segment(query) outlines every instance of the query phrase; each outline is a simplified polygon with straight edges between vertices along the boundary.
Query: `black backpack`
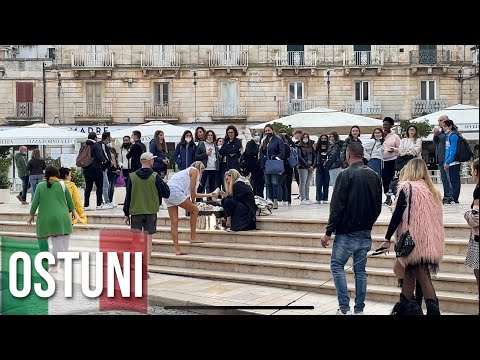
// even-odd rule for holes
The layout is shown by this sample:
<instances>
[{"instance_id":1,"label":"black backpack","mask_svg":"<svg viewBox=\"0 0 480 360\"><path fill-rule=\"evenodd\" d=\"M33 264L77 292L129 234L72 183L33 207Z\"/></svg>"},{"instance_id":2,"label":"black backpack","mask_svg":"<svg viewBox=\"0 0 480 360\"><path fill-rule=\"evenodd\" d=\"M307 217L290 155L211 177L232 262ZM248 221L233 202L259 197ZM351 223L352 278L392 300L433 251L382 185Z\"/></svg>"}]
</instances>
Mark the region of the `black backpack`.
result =
<instances>
[{"instance_id":1,"label":"black backpack","mask_svg":"<svg viewBox=\"0 0 480 360\"><path fill-rule=\"evenodd\" d=\"M456 152L454 158L455 161L461 162L465 162L470 161L473 156L473 153L467 141L464 137L457 133L458 137L457 144Z\"/></svg>"}]
</instances>

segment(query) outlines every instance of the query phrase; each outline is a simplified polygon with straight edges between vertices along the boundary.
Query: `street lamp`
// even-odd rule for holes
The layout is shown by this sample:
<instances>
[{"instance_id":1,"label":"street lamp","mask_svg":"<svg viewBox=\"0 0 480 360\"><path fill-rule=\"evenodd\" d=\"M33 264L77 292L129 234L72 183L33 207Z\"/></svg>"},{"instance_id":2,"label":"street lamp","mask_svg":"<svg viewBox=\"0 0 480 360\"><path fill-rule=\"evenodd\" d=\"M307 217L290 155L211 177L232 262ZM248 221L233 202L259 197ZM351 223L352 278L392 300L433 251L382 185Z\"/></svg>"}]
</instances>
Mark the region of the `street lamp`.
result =
<instances>
[{"instance_id":1,"label":"street lamp","mask_svg":"<svg viewBox=\"0 0 480 360\"><path fill-rule=\"evenodd\" d=\"M193 72L193 76L194 94L194 114L195 122L197 122L196 105L196 87L197 83L196 78L197 74L196 70L192 70Z\"/></svg>"},{"instance_id":2,"label":"street lamp","mask_svg":"<svg viewBox=\"0 0 480 360\"><path fill-rule=\"evenodd\" d=\"M330 108L330 70L327 70L327 108Z\"/></svg>"}]
</instances>

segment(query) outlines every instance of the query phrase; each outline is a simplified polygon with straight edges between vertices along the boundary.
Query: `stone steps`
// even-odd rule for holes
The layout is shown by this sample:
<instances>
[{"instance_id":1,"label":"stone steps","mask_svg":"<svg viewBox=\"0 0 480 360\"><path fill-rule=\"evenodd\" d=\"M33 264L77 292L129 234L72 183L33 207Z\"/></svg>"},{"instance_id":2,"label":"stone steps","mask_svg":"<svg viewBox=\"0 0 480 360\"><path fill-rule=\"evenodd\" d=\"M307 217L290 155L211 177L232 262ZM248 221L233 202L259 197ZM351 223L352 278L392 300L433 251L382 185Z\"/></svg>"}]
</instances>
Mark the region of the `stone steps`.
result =
<instances>
[{"instance_id":1,"label":"stone steps","mask_svg":"<svg viewBox=\"0 0 480 360\"><path fill-rule=\"evenodd\" d=\"M301 233L324 233L327 222L326 220L298 219L285 219L266 216L257 218L257 227L259 230L272 231L283 231ZM89 226L95 224L116 225L124 225L124 216L121 214L114 214L104 211L87 212ZM470 229L466 223L453 223L449 224L445 224L445 238L451 238L469 239ZM25 224L29 218L28 213L12 213L0 212L0 220L5 221L19 221ZM377 221L372 230L372 234L385 235L389 223L384 221ZM157 226L163 226L170 227L170 220L166 211L161 211L157 217ZM179 227L189 228L189 219L182 215L179 218ZM160 214L162 212L166 214Z\"/></svg>"},{"instance_id":2,"label":"stone steps","mask_svg":"<svg viewBox=\"0 0 480 360\"><path fill-rule=\"evenodd\" d=\"M308 279L290 278L256 274L249 274L233 272L219 271L215 271L200 269L150 265L149 271L168 274L219 280L237 282L249 283L287 288L308 292L315 292L335 295L335 288L332 280L324 284L323 281L319 281ZM476 294L460 294L456 292L446 291L437 291L437 297L439 298L441 311L457 313L472 314L478 314L478 302ZM367 286L367 299L374 301L389 302L393 304L398 301L400 290L398 287L375 285L369 283ZM347 284L350 292L350 297L354 299L354 283L350 282Z\"/></svg>"},{"instance_id":3,"label":"stone steps","mask_svg":"<svg viewBox=\"0 0 480 360\"><path fill-rule=\"evenodd\" d=\"M324 281L331 278L330 263L323 264L308 262L286 261L262 259L243 258L224 256L216 256L189 254L187 255L177 256L172 252L165 253L153 251L150 263L154 265L173 267L190 268L219 271L260 274L280 277L297 278ZM439 272L433 281L436 290L454 291L464 293L476 294L478 290L475 278L473 274L450 273L446 272ZM366 269L368 277L368 282L373 285L382 285L396 287L398 283L397 279L394 274L391 267L385 268L378 268L372 267L367 263ZM347 277L348 282L354 282L353 273L353 269L346 267Z\"/></svg>"},{"instance_id":4,"label":"stone steps","mask_svg":"<svg viewBox=\"0 0 480 360\"><path fill-rule=\"evenodd\" d=\"M210 243L227 243L250 244L280 246L305 247L310 247L316 249L322 248L320 243L323 233L318 233L279 231L267 231L263 230L234 232L202 230L197 230L197 239ZM120 230L126 230L130 228L126 225L110 224L89 224L88 228L81 224L77 224L74 227L74 235L98 235L100 231L105 229ZM445 255L454 255L463 256L467 253L468 239L447 238L445 242ZM29 227L19 221L2 221L0 223L0 231L14 232L35 232L34 227ZM153 235L153 239L158 239L171 240L171 236L170 227L162 226L157 226L157 233ZM384 235L375 233L371 236L373 241L372 248L374 249L378 248L384 240ZM184 240L186 241L190 239L190 228L179 228L179 240Z\"/></svg>"}]
</instances>

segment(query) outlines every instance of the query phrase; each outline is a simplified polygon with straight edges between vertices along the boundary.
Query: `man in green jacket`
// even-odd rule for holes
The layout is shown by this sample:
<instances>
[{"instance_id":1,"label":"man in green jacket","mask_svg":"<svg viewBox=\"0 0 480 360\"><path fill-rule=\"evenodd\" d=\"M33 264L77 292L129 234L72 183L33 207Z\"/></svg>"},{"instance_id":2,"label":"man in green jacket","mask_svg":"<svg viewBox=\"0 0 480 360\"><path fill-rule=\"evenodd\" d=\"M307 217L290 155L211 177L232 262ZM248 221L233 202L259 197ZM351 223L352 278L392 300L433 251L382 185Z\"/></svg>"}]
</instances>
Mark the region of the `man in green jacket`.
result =
<instances>
[{"instance_id":1,"label":"man in green jacket","mask_svg":"<svg viewBox=\"0 0 480 360\"><path fill-rule=\"evenodd\" d=\"M170 190L168 186L162 179L160 175L152 170L155 157L151 152L145 152L139 157L142 167L129 175L126 190L126 196L123 209L125 216L125 224L131 225L131 229L147 232L147 246L146 267L150 260L152 249L152 234L156 233L157 214L163 198L168 198L170 195Z\"/></svg>"},{"instance_id":2,"label":"man in green jacket","mask_svg":"<svg viewBox=\"0 0 480 360\"><path fill-rule=\"evenodd\" d=\"M27 205L26 196L27 192L30 187L29 179L29 175L27 169L27 162L28 164L27 155L27 146L20 146L19 151L14 157L16 167L19 178L22 180L22 191L17 195L17 199L23 204L21 205Z\"/></svg>"}]
</instances>

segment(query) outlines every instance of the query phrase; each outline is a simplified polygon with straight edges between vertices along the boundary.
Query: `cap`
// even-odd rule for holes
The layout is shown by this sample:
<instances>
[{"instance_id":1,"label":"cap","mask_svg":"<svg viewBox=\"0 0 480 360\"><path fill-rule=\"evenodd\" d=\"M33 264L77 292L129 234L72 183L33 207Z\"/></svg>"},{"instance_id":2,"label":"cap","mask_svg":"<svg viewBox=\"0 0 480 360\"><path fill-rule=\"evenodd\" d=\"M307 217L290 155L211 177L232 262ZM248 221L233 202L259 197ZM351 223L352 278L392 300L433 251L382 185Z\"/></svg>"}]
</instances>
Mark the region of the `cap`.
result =
<instances>
[{"instance_id":1,"label":"cap","mask_svg":"<svg viewBox=\"0 0 480 360\"><path fill-rule=\"evenodd\" d=\"M141 161L147 161L152 160L158 156L154 156L151 152L145 152L141 155L140 160Z\"/></svg>"}]
</instances>

